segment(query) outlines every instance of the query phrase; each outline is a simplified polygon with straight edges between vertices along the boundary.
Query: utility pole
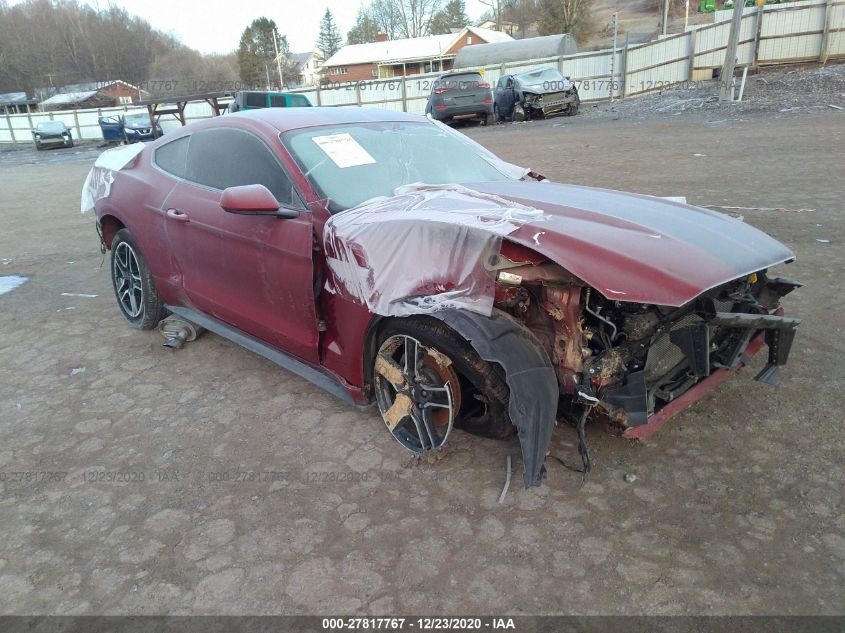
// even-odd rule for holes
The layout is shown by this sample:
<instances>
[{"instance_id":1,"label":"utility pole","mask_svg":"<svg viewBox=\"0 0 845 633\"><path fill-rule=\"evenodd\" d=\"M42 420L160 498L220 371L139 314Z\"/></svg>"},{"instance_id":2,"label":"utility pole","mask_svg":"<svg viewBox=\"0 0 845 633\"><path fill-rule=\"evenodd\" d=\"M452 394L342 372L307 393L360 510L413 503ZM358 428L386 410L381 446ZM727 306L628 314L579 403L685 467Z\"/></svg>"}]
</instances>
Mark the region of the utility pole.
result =
<instances>
[{"instance_id":1,"label":"utility pole","mask_svg":"<svg viewBox=\"0 0 845 633\"><path fill-rule=\"evenodd\" d=\"M669 12L669 6L670 0L663 0L663 10L661 30L661 35L667 35L668 22Z\"/></svg>"},{"instance_id":2,"label":"utility pole","mask_svg":"<svg viewBox=\"0 0 845 633\"><path fill-rule=\"evenodd\" d=\"M618 20L618 12L614 12L612 16L612 27L613 31L612 42L612 54L610 62L610 101L612 102L614 98L615 60L616 62L617 48Z\"/></svg>"},{"instance_id":3,"label":"utility pole","mask_svg":"<svg viewBox=\"0 0 845 633\"><path fill-rule=\"evenodd\" d=\"M279 52L275 29L273 29L273 40L277 67L279 79L279 88L280 90L284 87L282 66Z\"/></svg>"},{"instance_id":4,"label":"utility pole","mask_svg":"<svg viewBox=\"0 0 845 633\"><path fill-rule=\"evenodd\" d=\"M684 27L684 31L685 33L688 27L689 9L689 0L685 0L685 12Z\"/></svg>"},{"instance_id":5,"label":"utility pole","mask_svg":"<svg viewBox=\"0 0 845 633\"><path fill-rule=\"evenodd\" d=\"M733 79L736 62L736 58L738 41L744 4L744 0L735 0L728 43L726 48L725 57L720 77L721 79L721 84L719 96L719 101L731 101L731 86Z\"/></svg>"}]
</instances>

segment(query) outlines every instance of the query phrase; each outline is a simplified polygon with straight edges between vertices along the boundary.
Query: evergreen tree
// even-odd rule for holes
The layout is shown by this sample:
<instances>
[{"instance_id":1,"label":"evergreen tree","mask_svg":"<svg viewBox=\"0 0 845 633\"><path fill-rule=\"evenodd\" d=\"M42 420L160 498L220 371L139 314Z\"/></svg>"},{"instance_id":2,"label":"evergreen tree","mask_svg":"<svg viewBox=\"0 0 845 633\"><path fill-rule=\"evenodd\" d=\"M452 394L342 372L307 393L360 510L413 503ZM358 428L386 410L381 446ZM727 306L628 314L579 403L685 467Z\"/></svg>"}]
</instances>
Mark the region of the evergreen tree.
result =
<instances>
[{"instance_id":1,"label":"evergreen tree","mask_svg":"<svg viewBox=\"0 0 845 633\"><path fill-rule=\"evenodd\" d=\"M297 85L301 78L296 62L290 59L290 50L286 36L280 34L274 21L262 16L253 21L244 31L241 37L237 54L240 78L246 86L258 87L267 85L274 86L279 83L278 69L276 61L276 47L274 43L274 33L281 60L284 86Z\"/></svg>"},{"instance_id":2,"label":"evergreen tree","mask_svg":"<svg viewBox=\"0 0 845 633\"><path fill-rule=\"evenodd\" d=\"M431 24L431 34L447 34L451 33L453 28L459 29L469 24L469 20L465 11L465 4L464 0L450 0L445 6L433 16Z\"/></svg>"},{"instance_id":3,"label":"evergreen tree","mask_svg":"<svg viewBox=\"0 0 845 633\"><path fill-rule=\"evenodd\" d=\"M348 44L358 44L374 42L376 41L379 30L377 23L370 13L362 8L358 12L355 25L347 34L347 40Z\"/></svg>"},{"instance_id":4,"label":"evergreen tree","mask_svg":"<svg viewBox=\"0 0 845 633\"><path fill-rule=\"evenodd\" d=\"M322 55L323 60L326 60L339 50L342 44L342 36L336 24L331 11L327 8L320 24L320 30L316 47Z\"/></svg>"}]
</instances>

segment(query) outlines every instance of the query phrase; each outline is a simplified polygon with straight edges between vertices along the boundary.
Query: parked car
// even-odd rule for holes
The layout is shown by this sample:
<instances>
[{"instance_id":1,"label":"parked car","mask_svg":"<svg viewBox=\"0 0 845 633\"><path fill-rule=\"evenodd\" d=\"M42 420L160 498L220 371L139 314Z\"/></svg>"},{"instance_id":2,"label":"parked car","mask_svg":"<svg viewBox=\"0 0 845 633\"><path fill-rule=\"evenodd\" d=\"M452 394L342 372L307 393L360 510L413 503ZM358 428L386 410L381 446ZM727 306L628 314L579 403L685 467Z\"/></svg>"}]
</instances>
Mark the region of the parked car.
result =
<instances>
[{"instance_id":1,"label":"parked car","mask_svg":"<svg viewBox=\"0 0 845 633\"><path fill-rule=\"evenodd\" d=\"M152 124L148 113L138 113L123 116L124 135L127 143L150 140L156 138L153 133ZM156 122L156 127L157 137L163 136L163 132L160 124Z\"/></svg>"},{"instance_id":2,"label":"parked car","mask_svg":"<svg viewBox=\"0 0 845 633\"><path fill-rule=\"evenodd\" d=\"M308 98L304 95L295 93L275 92L249 91L239 91L235 93L234 98L228 108L228 112L232 113L244 110L258 109L262 108L297 107L311 107L312 105Z\"/></svg>"},{"instance_id":3,"label":"parked car","mask_svg":"<svg viewBox=\"0 0 845 633\"><path fill-rule=\"evenodd\" d=\"M46 147L54 147L58 146L70 148L74 146L71 130L62 121L44 121L38 123L32 132L36 148L40 151Z\"/></svg>"},{"instance_id":4,"label":"parked car","mask_svg":"<svg viewBox=\"0 0 845 633\"><path fill-rule=\"evenodd\" d=\"M556 68L541 68L530 71L501 77L495 89L495 117L497 121L513 120L518 121L540 118L559 113L570 116L577 114L580 102L577 88L569 77L564 77Z\"/></svg>"},{"instance_id":5,"label":"parked car","mask_svg":"<svg viewBox=\"0 0 845 633\"><path fill-rule=\"evenodd\" d=\"M493 98L490 84L477 72L457 71L440 76L433 84L426 106L426 114L430 115L437 120L448 123L457 119L475 119L486 125L493 122Z\"/></svg>"},{"instance_id":6,"label":"parked car","mask_svg":"<svg viewBox=\"0 0 845 633\"><path fill-rule=\"evenodd\" d=\"M99 117L98 121L104 141L121 142L125 144L141 141L151 140L155 138L152 132L152 127L148 113L139 113L127 115L119 114ZM157 123L157 133L159 137L163 135L163 131L161 125Z\"/></svg>"},{"instance_id":7,"label":"parked car","mask_svg":"<svg viewBox=\"0 0 845 633\"><path fill-rule=\"evenodd\" d=\"M723 214L655 197L550 182L533 171L505 163L465 136L425 117L367 108L270 108L194 122L152 143L109 150L98 159L83 189L83 208L94 208L103 249L110 249L110 273L119 311L132 328L151 329L169 314L212 331L287 368L356 406L377 405L389 433L415 454L441 448L454 426L489 437L507 437L519 430L526 486L540 484L552 430L559 415L577 425L581 440L588 416L602 414L626 436L642 437L715 388L767 344L769 360L758 378L771 384L787 358L798 321L784 316L779 299L801 284L777 276L769 268L795 259L790 249L746 223ZM765 398L748 388L749 400Z\"/></svg>"}]
</instances>

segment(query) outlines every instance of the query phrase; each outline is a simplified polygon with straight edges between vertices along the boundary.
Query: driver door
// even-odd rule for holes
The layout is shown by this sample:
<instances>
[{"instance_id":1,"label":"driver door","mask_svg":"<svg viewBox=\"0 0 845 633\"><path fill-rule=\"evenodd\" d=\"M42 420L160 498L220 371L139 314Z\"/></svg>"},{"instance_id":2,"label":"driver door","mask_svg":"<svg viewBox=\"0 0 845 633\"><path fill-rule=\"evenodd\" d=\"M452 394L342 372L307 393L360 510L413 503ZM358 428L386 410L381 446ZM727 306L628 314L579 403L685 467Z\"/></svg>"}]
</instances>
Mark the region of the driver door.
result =
<instances>
[{"instance_id":1,"label":"driver door","mask_svg":"<svg viewBox=\"0 0 845 633\"><path fill-rule=\"evenodd\" d=\"M501 77L496 87L494 99L499 111L500 116L505 117L510 117L514 104L514 83L513 78L509 76Z\"/></svg>"},{"instance_id":2,"label":"driver door","mask_svg":"<svg viewBox=\"0 0 845 633\"><path fill-rule=\"evenodd\" d=\"M180 275L184 294L195 308L306 361L318 362L318 335L313 283L313 232L311 215L302 203L278 155L256 133L234 126L199 130L190 136L184 177L165 200L163 206L168 246ZM224 188L249 184L264 184L283 206L300 210L298 217L286 219L270 216L232 214L221 209L220 200Z\"/></svg>"}]
</instances>

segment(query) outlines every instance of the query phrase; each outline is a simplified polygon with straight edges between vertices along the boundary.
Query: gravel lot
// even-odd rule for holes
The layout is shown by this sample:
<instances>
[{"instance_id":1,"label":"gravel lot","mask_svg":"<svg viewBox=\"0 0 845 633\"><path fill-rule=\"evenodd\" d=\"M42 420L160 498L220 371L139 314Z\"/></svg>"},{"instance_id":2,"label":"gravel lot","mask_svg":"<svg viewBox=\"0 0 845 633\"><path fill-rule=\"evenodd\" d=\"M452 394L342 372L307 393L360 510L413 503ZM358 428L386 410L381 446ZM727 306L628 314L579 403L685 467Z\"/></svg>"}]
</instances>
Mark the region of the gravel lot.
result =
<instances>
[{"instance_id":1,"label":"gravel lot","mask_svg":"<svg viewBox=\"0 0 845 633\"><path fill-rule=\"evenodd\" d=\"M787 313L804 319L779 390L751 381L763 359L671 422L645 446L588 429L595 465L586 485L551 459L547 484L527 492L514 484L503 504L497 504L507 454L521 470L518 446L455 433L448 455L437 463L403 467L406 458L373 409L358 412L268 362L210 334L176 352L162 348L159 333L129 330L117 311L90 217L79 215L79 191L96 151L0 152L0 275L23 275L29 280L0 300L0 614L510 613L521 614L842 614L845 603L845 516L843 512L845 343L845 220L845 113L821 108L769 118L753 112L736 119L715 108L684 116L584 116L466 131L493 151L557 180L662 195L686 195L692 203L752 208L727 209L792 246L799 259L782 272L807 284L785 300ZM578 460L572 429L560 427L553 438L552 453L570 462ZM90 472L105 472L104 481L90 482Z\"/></svg>"}]
</instances>

